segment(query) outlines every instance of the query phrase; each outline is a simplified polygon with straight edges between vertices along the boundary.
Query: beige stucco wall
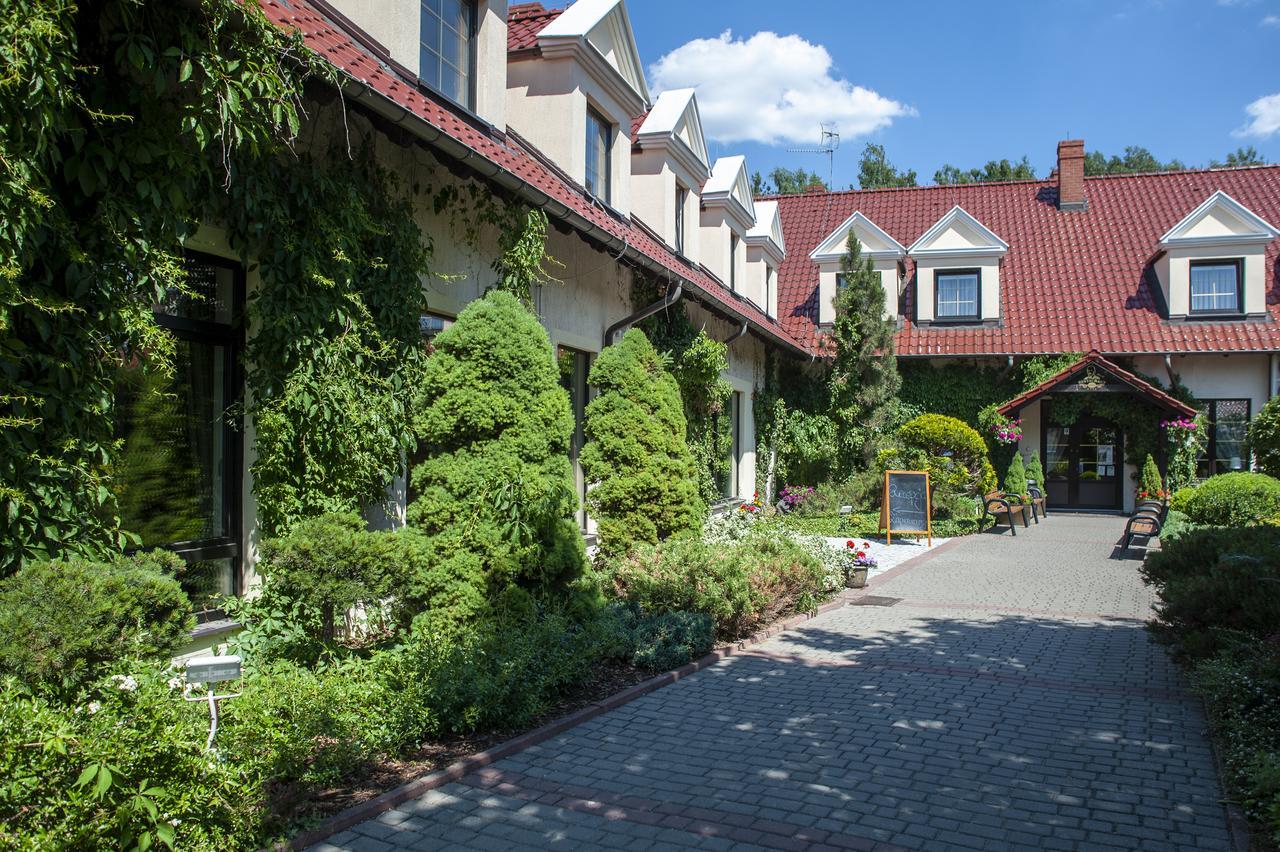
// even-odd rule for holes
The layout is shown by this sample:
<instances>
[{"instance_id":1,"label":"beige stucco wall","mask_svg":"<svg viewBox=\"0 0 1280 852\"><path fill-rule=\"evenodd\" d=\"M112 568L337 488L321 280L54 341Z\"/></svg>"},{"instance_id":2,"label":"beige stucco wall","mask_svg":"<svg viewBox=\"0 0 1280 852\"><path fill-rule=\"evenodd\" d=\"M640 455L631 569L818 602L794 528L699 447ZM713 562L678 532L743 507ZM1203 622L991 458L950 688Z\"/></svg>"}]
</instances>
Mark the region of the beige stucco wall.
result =
<instances>
[{"instance_id":1,"label":"beige stucco wall","mask_svg":"<svg viewBox=\"0 0 1280 852\"><path fill-rule=\"evenodd\" d=\"M701 260L699 244L700 228L699 210L700 206L699 187L700 182L662 149L655 147L631 154L631 213L651 228L674 250L677 246L676 231L676 201L677 189L680 185L687 190L684 205L684 256L696 260Z\"/></svg>"},{"instance_id":2,"label":"beige stucco wall","mask_svg":"<svg viewBox=\"0 0 1280 852\"><path fill-rule=\"evenodd\" d=\"M548 58L533 57L510 62L507 67L507 120L511 127L530 142L581 185L586 180L586 145L585 130L588 104L615 126L611 160L611 194L609 205L623 215L630 214L631 143L630 138L631 117L629 112L571 58Z\"/></svg>"},{"instance_id":3,"label":"beige stucco wall","mask_svg":"<svg viewBox=\"0 0 1280 852\"><path fill-rule=\"evenodd\" d=\"M776 261L761 246L747 245L745 255L743 282L740 292L762 310L771 316L776 316ZM770 293L767 287L771 270L773 274L774 290Z\"/></svg>"},{"instance_id":4,"label":"beige stucco wall","mask_svg":"<svg viewBox=\"0 0 1280 852\"><path fill-rule=\"evenodd\" d=\"M1000 315L999 283L1000 279L999 260L987 258L967 258L961 259L924 258L916 260L916 320L935 321L935 276L937 272L958 269L980 269L980 320L997 320Z\"/></svg>"},{"instance_id":5,"label":"beige stucco wall","mask_svg":"<svg viewBox=\"0 0 1280 852\"><path fill-rule=\"evenodd\" d=\"M1271 358L1266 354L1234 354L1230 355L1174 355L1171 359L1173 370L1196 397L1203 400L1218 399L1249 399L1251 416L1255 416L1269 398L1271 368ZM1159 378L1167 386L1167 375L1162 356L1139 356L1134 359L1135 367L1140 371Z\"/></svg>"},{"instance_id":6,"label":"beige stucco wall","mask_svg":"<svg viewBox=\"0 0 1280 852\"><path fill-rule=\"evenodd\" d=\"M743 238L744 232L727 214L724 208L718 205L701 211L698 219L700 232L699 255L696 259L723 282L727 288L730 283L730 262L735 263L737 267L739 289L743 282L742 274L746 256ZM737 236L737 251L731 260L730 256L731 234Z\"/></svg>"}]
</instances>

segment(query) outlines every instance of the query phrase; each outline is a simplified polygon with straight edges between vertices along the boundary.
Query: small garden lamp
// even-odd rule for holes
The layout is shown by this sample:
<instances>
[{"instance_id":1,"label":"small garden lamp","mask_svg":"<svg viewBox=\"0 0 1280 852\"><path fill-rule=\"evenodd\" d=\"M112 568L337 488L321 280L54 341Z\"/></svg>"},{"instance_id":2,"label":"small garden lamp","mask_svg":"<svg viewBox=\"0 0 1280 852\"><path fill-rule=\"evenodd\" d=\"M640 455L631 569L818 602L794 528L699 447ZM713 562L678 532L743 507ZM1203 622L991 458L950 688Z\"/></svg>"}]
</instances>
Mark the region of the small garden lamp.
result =
<instances>
[{"instance_id":1,"label":"small garden lamp","mask_svg":"<svg viewBox=\"0 0 1280 852\"><path fill-rule=\"evenodd\" d=\"M218 724L218 701L222 699L238 697L239 693L216 695L216 683L239 680L242 675L242 666L241 659L237 654L225 656L210 656L193 658L187 661L185 672L186 681L190 684L205 684L207 688L207 695L194 697L186 696L187 701L196 701L207 700L210 708L211 724L205 752L211 751Z\"/></svg>"}]
</instances>

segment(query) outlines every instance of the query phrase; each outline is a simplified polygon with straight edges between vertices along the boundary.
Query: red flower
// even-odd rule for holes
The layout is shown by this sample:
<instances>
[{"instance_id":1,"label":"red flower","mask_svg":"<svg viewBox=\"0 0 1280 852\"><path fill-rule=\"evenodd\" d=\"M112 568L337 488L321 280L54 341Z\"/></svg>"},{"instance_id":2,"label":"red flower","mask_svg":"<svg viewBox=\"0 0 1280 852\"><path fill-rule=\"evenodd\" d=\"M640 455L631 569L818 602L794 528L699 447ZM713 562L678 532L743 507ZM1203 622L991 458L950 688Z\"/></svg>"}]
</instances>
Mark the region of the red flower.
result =
<instances>
[{"instance_id":1,"label":"red flower","mask_svg":"<svg viewBox=\"0 0 1280 852\"><path fill-rule=\"evenodd\" d=\"M846 544L847 548L851 549L855 548L855 544L852 540L848 540Z\"/></svg>"}]
</instances>

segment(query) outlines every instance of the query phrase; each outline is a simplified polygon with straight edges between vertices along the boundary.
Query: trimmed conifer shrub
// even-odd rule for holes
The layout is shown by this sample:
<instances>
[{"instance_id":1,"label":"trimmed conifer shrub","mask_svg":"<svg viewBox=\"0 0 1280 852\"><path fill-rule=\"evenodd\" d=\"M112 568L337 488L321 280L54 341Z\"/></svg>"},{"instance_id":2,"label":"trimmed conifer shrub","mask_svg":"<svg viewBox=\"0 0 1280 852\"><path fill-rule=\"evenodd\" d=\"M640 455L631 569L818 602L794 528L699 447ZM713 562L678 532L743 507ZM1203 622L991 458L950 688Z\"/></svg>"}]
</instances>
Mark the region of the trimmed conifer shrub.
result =
<instances>
[{"instance_id":1,"label":"trimmed conifer shrub","mask_svg":"<svg viewBox=\"0 0 1280 852\"><path fill-rule=\"evenodd\" d=\"M1045 487L1044 473L1041 461L1038 452L1033 452L1029 460L1026 465L1026 477L1029 482L1034 482L1043 492Z\"/></svg>"},{"instance_id":2,"label":"trimmed conifer shrub","mask_svg":"<svg viewBox=\"0 0 1280 852\"><path fill-rule=\"evenodd\" d=\"M644 333L634 327L616 344L603 350L590 371L589 382L600 393L586 408L586 442L580 460L591 487L586 501L597 521L601 551L608 553L625 553L636 542L655 543L681 531L700 530L707 507L699 492L698 477L686 438L686 420L677 383Z\"/></svg>"},{"instance_id":3,"label":"trimmed conifer shrub","mask_svg":"<svg viewBox=\"0 0 1280 852\"><path fill-rule=\"evenodd\" d=\"M417 399L415 430L422 459L412 470L412 485L418 496L409 507L408 520L424 534L427 556L409 580L410 593L422 607L455 609L459 615L478 611L515 586L536 592L565 588L580 575L585 563L584 544L574 516L577 506L569 451L574 422L568 398L561 385L549 338L537 319L510 293L492 292L468 306L453 325L436 337Z\"/></svg>"},{"instance_id":4,"label":"trimmed conifer shrub","mask_svg":"<svg viewBox=\"0 0 1280 852\"><path fill-rule=\"evenodd\" d=\"M1013 457L1005 474L1003 488L1007 494L1015 496L1026 496L1028 492L1026 469L1020 452L1014 452Z\"/></svg>"},{"instance_id":5,"label":"trimmed conifer shrub","mask_svg":"<svg viewBox=\"0 0 1280 852\"><path fill-rule=\"evenodd\" d=\"M1141 496L1152 499L1159 499L1164 492L1163 483L1157 464L1151 455L1147 453L1141 473L1140 490Z\"/></svg>"}]
</instances>

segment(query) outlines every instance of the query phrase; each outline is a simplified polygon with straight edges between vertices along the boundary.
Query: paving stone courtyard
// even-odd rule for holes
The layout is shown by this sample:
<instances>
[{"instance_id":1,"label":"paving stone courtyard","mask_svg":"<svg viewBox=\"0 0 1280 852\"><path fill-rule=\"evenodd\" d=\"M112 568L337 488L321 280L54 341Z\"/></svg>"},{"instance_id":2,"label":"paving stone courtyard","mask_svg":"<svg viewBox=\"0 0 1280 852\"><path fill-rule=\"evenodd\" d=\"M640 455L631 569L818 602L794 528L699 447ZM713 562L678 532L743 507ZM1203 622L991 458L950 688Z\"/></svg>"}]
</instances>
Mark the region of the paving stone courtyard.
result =
<instances>
[{"instance_id":1,"label":"paving stone courtyard","mask_svg":"<svg viewBox=\"0 0 1280 852\"><path fill-rule=\"evenodd\" d=\"M1143 628L1153 600L1137 574L1138 561L1111 558L1125 521L1110 517L1057 515L1017 535L986 533L953 542L920 561L882 573L854 603L604 715L329 839L315 849L955 849L1231 849L1231 844L1203 716L1177 668Z\"/></svg>"}]
</instances>

